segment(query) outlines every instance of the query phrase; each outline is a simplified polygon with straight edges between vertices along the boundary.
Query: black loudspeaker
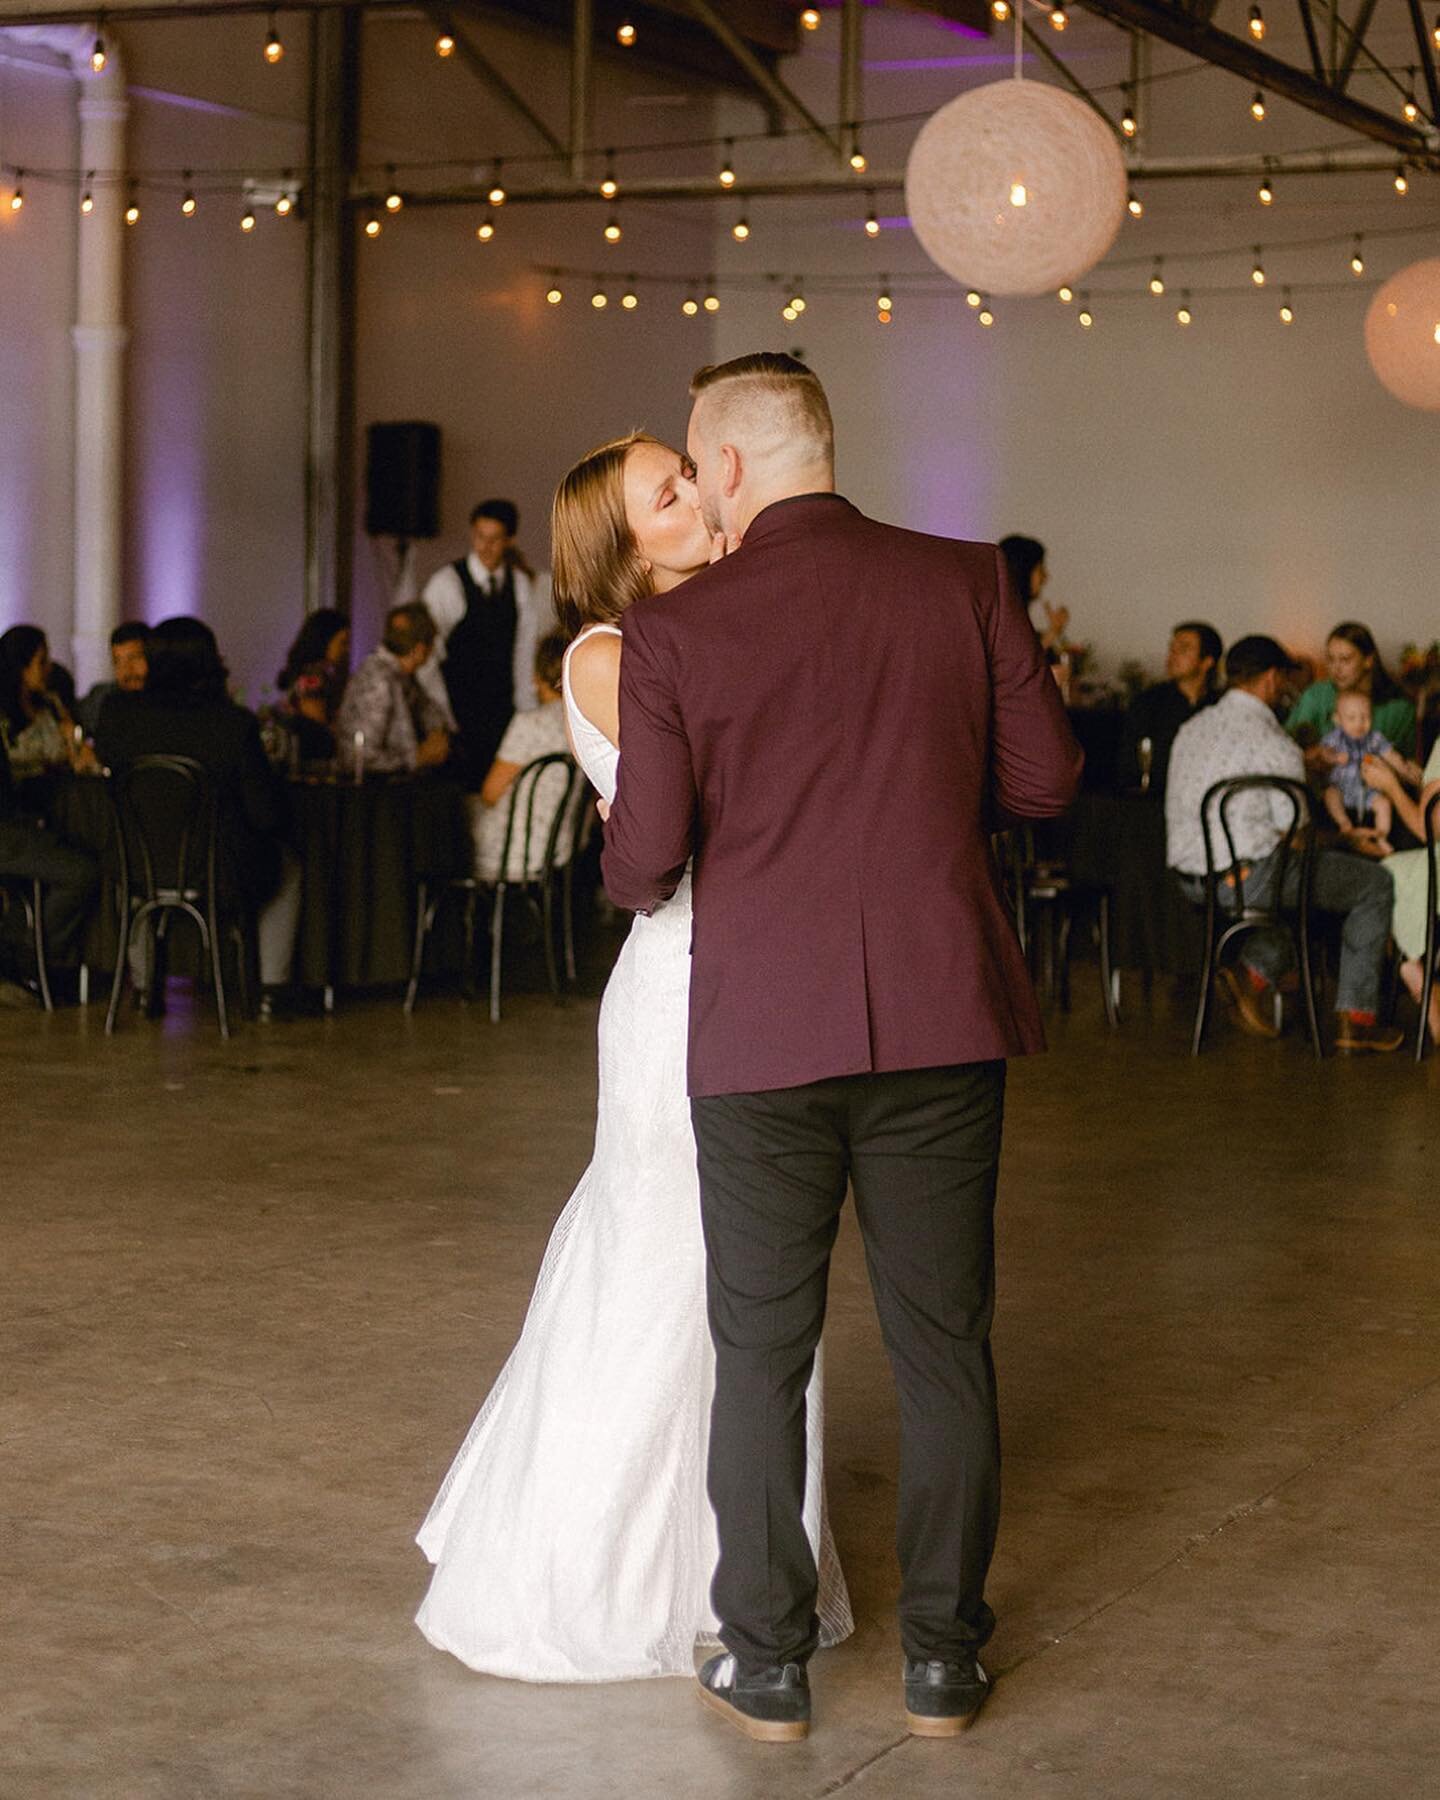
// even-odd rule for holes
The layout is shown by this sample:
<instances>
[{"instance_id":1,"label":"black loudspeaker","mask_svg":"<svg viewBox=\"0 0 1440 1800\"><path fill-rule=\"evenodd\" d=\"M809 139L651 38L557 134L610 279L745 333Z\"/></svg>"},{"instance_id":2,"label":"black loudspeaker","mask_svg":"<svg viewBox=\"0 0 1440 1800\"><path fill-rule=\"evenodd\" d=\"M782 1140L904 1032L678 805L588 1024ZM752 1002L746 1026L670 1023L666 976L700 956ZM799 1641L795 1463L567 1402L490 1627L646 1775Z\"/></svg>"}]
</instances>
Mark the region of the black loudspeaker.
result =
<instances>
[{"instance_id":1,"label":"black loudspeaker","mask_svg":"<svg viewBox=\"0 0 1440 1800\"><path fill-rule=\"evenodd\" d=\"M365 529L368 535L410 540L436 537L439 532L440 464L441 434L439 426L426 421L371 423L367 437Z\"/></svg>"}]
</instances>

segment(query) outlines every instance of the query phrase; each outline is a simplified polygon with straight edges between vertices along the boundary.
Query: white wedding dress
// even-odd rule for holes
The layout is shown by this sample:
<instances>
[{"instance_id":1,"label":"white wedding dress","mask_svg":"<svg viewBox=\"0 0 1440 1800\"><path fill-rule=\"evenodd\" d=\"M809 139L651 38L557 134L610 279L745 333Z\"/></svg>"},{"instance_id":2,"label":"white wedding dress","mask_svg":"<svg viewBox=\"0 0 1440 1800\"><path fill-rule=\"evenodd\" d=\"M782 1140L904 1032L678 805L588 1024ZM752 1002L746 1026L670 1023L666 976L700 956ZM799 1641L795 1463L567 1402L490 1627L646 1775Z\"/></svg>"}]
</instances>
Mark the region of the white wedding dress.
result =
<instances>
[{"instance_id":1,"label":"white wedding dress","mask_svg":"<svg viewBox=\"0 0 1440 1800\"><path fill-rule=\"evenodd\" d=\"M685 1088L691 915L688 874L673 899L649 917L637 916L603 996L599 1026L599 1099L594 1158L553 1229L521 1334L442 1485L417 1540L436 1568L416 1622L430 1641L481 1672L533 1681L586 1682L693 1673L696 1642L715 1639L708 1593L718 1545L705 1483L713 1362L705 1309L705 1267L694 1143ZM834 1644L854 1629L846 1589L824 1513L821 1368L819 1356L808 1397L809 1445L805 1521L818 1560L821 1642ZM564 697L578 758L595 788L613 800L619 754L574 705L566 657Z\"/></svg>"}]
</instances>

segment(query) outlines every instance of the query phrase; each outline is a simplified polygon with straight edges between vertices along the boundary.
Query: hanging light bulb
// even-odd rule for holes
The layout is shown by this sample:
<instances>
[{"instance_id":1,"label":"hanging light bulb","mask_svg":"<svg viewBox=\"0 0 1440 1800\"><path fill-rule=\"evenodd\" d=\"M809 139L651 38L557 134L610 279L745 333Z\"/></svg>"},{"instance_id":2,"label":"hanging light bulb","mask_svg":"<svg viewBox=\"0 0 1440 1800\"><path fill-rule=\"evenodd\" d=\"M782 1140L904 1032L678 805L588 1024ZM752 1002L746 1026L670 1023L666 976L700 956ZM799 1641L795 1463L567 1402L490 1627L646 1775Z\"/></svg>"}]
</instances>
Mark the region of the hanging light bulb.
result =
<instances>
[{"instance_id":1,"label":"hanging light bulb","mask_svg":"<svg viewBox=\"0 0 1440 1800\"><path fill-rule=\"evenodd\" d=\"M635 26L627 16L617 28L616 35L618 43L623 47L628 49L634 46L637 35Z\"/></svg>"},{"instance_id":2,"label":"hanging light bulb","mask_svg":"<svg viewBox=\"0 0 1440 1800\"><path fill-rule=\"evenodd\" d=\"M1131 188L1127 200L1127 210L1132 217L1138 219L1142 217L1144 212L1144 204L1137 192Z\"/></svg>"},{"instance_id":3,"label":"hanging light bulb","mask_svg":"<svg viewBox=\"0 0 1440 1800\"><path fill-rule=\"evenodd\" d=\"M17 213L24 207L23 179L24 170L17 168L16 175L16 184L12 192L9 203L10 210Z\"/></svg>"},{"instance_id":4,"label":"hanging light bulb","mask_svg":"<svg viewBox=\"0 0 1440 1800\"><path fill-rule=\"evenodd\" d=\"M864 173L868 166L868 161L861 147L857 136L852 141L852 148L848 159L850 168L857 173Z\"/></svg>"},{"instance_id":5,"label":"hanging light bulb","mask_svg":"<svg viewBox=\"0 0 1440 1800\"><path fill-rule=\"evenodd\" d=\"M1256 41L1263 41L1266 34L1266 25L1262 11L1259 5L1251 5L1248 14L1248 27L1251 37Z\"/></svg>"},{"instance_id":6,"label":"hanging light bulb","mask_svg":"<svg viewBox=\"0 0 1440 1800\"><path fill-rule=\"evenodd\" d=\"M751 231L747 218L743 217L737 219L731 230L732 238L738 242L743 242L749 239Z\"/></svg>"},{"instance_id":7,"label":"hanging light bulb","mask_svg":"<svg viewBox=\"0 0 1440 1800\"><path fill-rule=\"evenodd\" d=\"M972 310L980 307L983 302L983 297L978 291L971 289L966 293L966 300L967 304Z\"/></svg>"},{"instance_id":8,"label":"hanging light bulb","mask_svg":"<svg viewBox=\"0 0 1440 1800\"><path fill-rule=\"evenodd\" d=\"M81 197L79 205L80 213L84 216L89 216L94 210L94 200L91 187L94 177L94 171L87 171L85 179L86 184Z\"/></svg>"},{"instance_id":9,"label":"hanging light bulb","mask_svg":"<svg viewBox=\"0 0 1440 1800\"><path fill-rule=\"evenodd\" d=\"M607 199L612 199L618 194L618 182L614 169L614 151L607 151L607 163L605 175L600 184L599 191L600 195Z\"/></svg>"},{"instance_id":10,"label":"hanging light bulb","mask_svg":"<svg viewBox=\"0 0 1440 1800\"><path fill-rule=\"evenodd\" d=\"M1024 183L1020 181L1015 181L1011 183L1009 199L1012 206L1018 208L1024 208L1028 203L1028 191Z\"/></svg>"},{"instance_id":11,"label":"hanging light bulb","mask_svg":"<svg viewBox=\"0 0 1440 1800\"><path fill-rule=\"evenodd\" d=\"M502 160L497 158L493 167L491 184L487 196L488 203L493 208L498 208L504 205L508 197L507 192L503 184L502 173L503 165Z\"/></svg>"},{"instance_id":12,"label":"hanging light bulb","mask_svg":"<svg viewBox=\"0 0 1440 1800\"><path fill-rule=\"evenodd\" d=\"M90 57L90 66L94 74L102 74L108 59L108 53L102 30L97 29L97 35L94 41Z\"/></svg>"},{"instance_id":13,"label":"hanging light bulb","mask_svg":"<svg viewBox=\"0 0 1440 1800\"><path fill-rule=\"evenodd\" d=\"M445 59L452 56L456 47L456 41L449 29L441 29L435 41L435 50L438 57Z\"/></svg>"},{"instance_id":14,"label":"hanging light bulb","mask_svg":"<svg viewBox=\"0 0 1440 1800\"><path fill-rule=\"evenodd\" d=\"M995 315L989 308L983 308L978 314L978 319L981 326L988 329L995 323Z\"/></svg>"},{"instance_id":15,"label":"hanging light bulb","mask_svg":"<svg viewBox=\"0 0 1440 1800\"><path fill-rule=\"evenodd\" d=\"M494 238L496 228L493 216L488 210L476 230L476 236L479 241L488 243Z\"/></svg>"},{"instance_id":16,"label":"hanging light bulb","mask_svg":"<svg viewBox=\"0 0 1440 1800\"><path fill-rule=\"evenodd\" d=\"M1266 106L1263 91L1257 88L1254 93L1250 106L1251 115L1257 122L1263 121L1266 116Z\"/></svg>"},{"instance_id":17,"label":"hanging light bulb","mask_svg":"<svg viewBox=\"0 0 1440 1800\"><path fill-rule=\"evenodd\" d=\"M868 196L868 206L863 228L867 236L874 238L880 234L881 228L875 209L875 197L873 193Z\"/></svg>"},{"instance_id":18,"label":"hanging light bulb","mask_svg":"<svg viewBox=\"0 0 1440 1800\"><path fill-rule=\"evenodd\" d=\"M719 185L723 188L728 189L734 187L737 177L733 166L732 149L732 140L725 139L725 158L718 176Z\"/></svg>"},{"instance_id":19,"label":"hanging light bulb","mask_svg":"<svg viewBox=\"0 0 1440 1800\"><path fill-rule=\"evenodd\" d=\"M395 168L390 164L387 168L387 190L384 202L386 210L392 213L397 213L403 208L404 200L395 183Z\"/></svg>"},{"instance_id":20,"label":"hanging light bulb","mask_svg":"<svg viewBox=\"0 0 1440 1800\"><path fill-rule=\"evenodd\" d=\"M1411 85L1404 94L1403 105L1403 113L1407 122L1414 123L1419 119L1420 110L1413 89L1413 85L1417 71L1413 67L1407 72Z\"/></svg>"},{"instance_id":21,"label":"hanging light bulb","mask_svg":"<svg viewBox=\"0 0 1440 1800\"><path fill-rule=\"evenodd\" d=\"M288 217L294 208L294 196L288 191L282 191L275 200L274 209L277 215L282 218Z\"/></svg>"},{"instance_id":22,"label":"hanging light bulb","mask_svg":"<svg viewBox=\"0 0 1440 1800\"><path fill-rule=\"evenodd\" d=\"M558 285L552 284L547 291L545 296L547 303L553 306L559 305L564 300L563 291Z\"/></svg>"},{"instance_id":23,"label":"hanging light bulb","mask_svg":"<svg viewBox=\"0 0 1440 1800\"><path fill-rule=\"evenodd\" d=\"M1120 123L1121 132L1126 138L1133 139L1138 133L1138 120L1135 112L1133 98L1128 96Z\"/></svg>"},{"instance_id":24,"label":"hanging light bulb","mask_svg":"<svg viewBox=\"0 0 1440 1800\"><path fill-rule=\"evenodd\" d=\"M1361 234L1356 234L1349 264L1354 275L1358 277L1364 274L1365 267L1363 252L1363 238Z\"/></svg>"},{"instance_id":25,"label":"hanging light bulb","mask_svg":"<svg viewBox=\"0 0 1440 1800\"><path fill-rule=\"evenodd\" d=\"M1288 325L1294 322L1294 314L1291 302L1290 288L1283 289L1282 303L1279 309L1279 317L1282 323Z\"/></svg>"},{"instance_id":26,"label":"hanging light bulb","mask_svg":"<svg viewBox=\"0 0 1440 1800\"><path fill-rule=\"evenodd\" d=\"M372 239L378 238L382 230L381 220L377 215L371 214L365 221L363 229L366 236Z\"/></svg>"},{"instance_id":27,"label":"hanging light bulb","mask_svg":"<svg viewBox=\"0 0 1440 1800\"><path fill-rule=\"evenodd\" d=\"M804 313L806 309L806 301L797 283L796 291L790 296L789 305L798 315Z\"/></svg>"},{"instance_id":28,"label":"hanging light bulb","mask_svg":"<svg viewBox=\"0 0 1440 1800\"><path fill-rule=\"evenodd\" d=\"M1154 268L1148 284L1150 293L1157 297L1162 296L1165 291L1165 283L1163 277L1163 258L1156 257Z\"/></svg>"},{"instance_id":29,"label":"hanging light bulb","mask_svg":"<svg viewBox=\"0 0 1440 1800\"><path fill-rule=\"evenodd\" d=\"M992 0L990 12L997 22L1004 23L1010 18L1011 11L1009 0Z\"/></svg>"},{"instance_id":30,"label":"hanging light bulb","mask_svg":"<svg viewBox=\"0 0 1440 1800\"><path fill-rule=\"evenodd\" d=\"M180 206L181 215L188 218L195 216L197 209L197 200L193 190L190 185L191 177L190 171L186 170L184 176L186 186Z\"/></svg>"},{"instance_id":31,"label":"hanging light bulb","mask_svg":"<svg viewBox=\"0 0 1440 1800\"><path fill-rule=\"evenodd\" d=\"M130 192L130 198L123 215L124 221L127 225L133 226L140 220L141 211L138 201L138 187L132 182Z\"/></svg>"},{"instance_id":32,"label":"hanging light bulb","mask_svg":"<svg viewBox=\"0 0 1440 1800\"><path fill-rule=\"evenodd\" d=\"M1050 23L1056 31L1064 31L1068 23L1066 0L1055 0L1049 14Z\"/></svg>"},{"instance_id":33,"label":"hanging light bulb","mask_svg":"<svg viewBox=\"0 0 1440 1800\"><path fill-rule=\"evenodd\" d=\"M721 303L719 297L712 291L706 294L703 301L703 308L708 313L714 313L718 311Z\"/></svg>"},{"instance_id":34,"label":"hanging light bulb","mask_svg":"<svg viewBox=\"0 0 1440 1800\"><path fill-rule=\"evenodd\" d=\"M276 27L276 15L272 12L269 18L269 25L263 53L267 63L273 66L281 61L284 55L284 47Z\"/></svg>"},{"instance_id":35,"label":"hanging light bulb","mask_svg":"<svg viewBox=\"0 0 1440 1800\"><path fill-rule=\"evenodd\" d=\"M639 303L638 296L632 288L627 288L621 297L620 303L623 309L630 311L636 310ZM632 283L635 278L631 276Z\"/></svg>"},{"instance_id":36,"label":"hanging light bulb","mask_svg":"<svg viewBox=\"0 0 1440 1800\"><path fill-rule=\"evenodd\" d=\"M613 245L621 241L623 233L618 217L612 213L608 219L603 229L603 235L606 242Z\"/></svg>"},{"instance_id":37,"label":"hanging light bulb","mask_svg":"<svg viewBox=\"0 0 1440 1800\"><path fill-rule=\"evenodd\" d=\"M1266 282L1266 275L1261 258L1261 246L1256 246L1254 252L1255 262L1251 272L1252 283L1257 287L1263 287Z\"/></svg>"},{"instance_id":38,"label":"hanging light bulb","mask_svg":"<svg viewBox=\"0 0 1440 1800\"><path fill-rule=\"evenodd\" d=\"M788 322L794 322L799 316L793 307L787 303L781 310L781 316Z\"/></svg>"},{"instance_id":39,"label":"hanging light bulb","mask_svg":"<svg viewBox=\"0 0 1440 1800\"><path fill-rule=\"evenodd\" d=\"M1177 323L1182 327L1187 327L1193 322L1193 315L1189 303L1189 291L1185 290L1182 294L1182 302L1176 314Z\"/></svg>"},{"instance_id":40,"label":"hanging light bulb","mask_svg":"<svg viewBox=\"0 0 1440 1800\"><path fill-rule=\"evenodd\" d=\"M598 311L604 310L608 304L608 296L603 289L598 288L592 293L591 300L592 308Z\"/></svg>"},{"instance_id":41,"label":"hanging light bulb","mask_svg":"<svg viewBox=\"0 0 1440 1800\"><path fill-rule=\"evenodd\" d=\"M820 27L821 17L818 8L812 7L805 7L800 13L800 22L807 31L815 31Z\"/></svg>"},{"instance_id":42,"label":"hanging light bulb","mask_svg":"<svg viewBox=\"0 0 1440 1800\"><path fill-rule=\"evenodd\" d=\"M1094 323L1094 315L1088 306L1083 306L1077 316L1079 325L1086 330L1091 329Z\"/></svg>"},{"instance_id":43,"label":"hanging light bulb","mask_svg":"<svg viewBox=\"0 0 1440 1800\"><path fill-rule=\"evenodd\" d=\"M254 231L256 223L256 216L252 208L248 204L240 220L240 229L247 234Z\"/></svg>"},{"instance_id":44,"label":"hanging light bulb","mask_svg":"<svg viewBox=\"0 0 1440 1800\"><path fill-rule=\"evenodd\" d=\"M889 292L889 284L888 277L882 277L881 290L876 299L877 311L887 314L893 312L893 299Z\"/></svg>"},{"instance_id":45,"label":"hanging light bulb","mask_svg":"<svg viewBox=\"0 0 1440 1800\"><path fill-rule=\"evenodd\" d=\"M1432 42L1437 50L1440 50L1440 14L1437 14L1436 20L1432 32Z\"/></svg>"},{"instance_id":46,"label":"hanging light bulb","mask_svg":"<svg viewBox=\"0 0 1440 1800\"><path fill-rule=\"evenodd\" d=\"M1409 188L1408 176L1403 162L1397 168L1393 183L1396 193L1401 196L1408 194Z\"/></svg>"},{"instance_id":47,"label":"hanging light bulb","mask_svg":"<svg viewBox=\"0 0 1440 1800\"><path fill-rule=\"evenodd\" d=\"M1057 297L1061 304L1069 305L1074 301L1074 290L1068 285L1062 285L1057 291Z\"/></svg>"},{"instance_id":48,"label":"hanging light bulb","mask_svg":"<svg viewBox=\"0 0 1440 1800\"><path fill-rule=\"evenodd\" d=\"M699 311L699 304L693 295L687 295L681 305L682 313L688 316L695 316Z\"/></svg>"},{"instance_id":49,"label":"hanging light bulb","mask_svg":"<svg viewBox=\"0 0 1440 1800\"><path fill-rule=\"evenodd\" d=\"M1257 192L1257 198L1260 204L1268 207L1274 203L1275 191L1268 173L1262 180Z\"/></svg>"}]
</instances>

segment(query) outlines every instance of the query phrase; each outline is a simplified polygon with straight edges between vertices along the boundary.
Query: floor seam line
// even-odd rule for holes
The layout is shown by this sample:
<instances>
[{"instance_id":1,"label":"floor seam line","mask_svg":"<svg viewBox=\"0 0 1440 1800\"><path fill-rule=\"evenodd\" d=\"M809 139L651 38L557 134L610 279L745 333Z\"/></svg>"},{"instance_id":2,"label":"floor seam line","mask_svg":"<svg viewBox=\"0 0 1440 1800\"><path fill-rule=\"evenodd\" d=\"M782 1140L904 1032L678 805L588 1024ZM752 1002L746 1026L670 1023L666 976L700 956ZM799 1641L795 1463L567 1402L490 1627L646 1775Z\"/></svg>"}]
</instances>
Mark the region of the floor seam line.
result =
<instances>
[{"instance_id":1,"label":"floor seam line","mask_svg":"<svg viewBox=\"0 0 1440 1800\"><path fill-rule=\"evenodd\" d=\"M1068 1626L1055 1637L993 1671L997 1677L1011 1673L1036 1660L1212 1543L1232 1526L1246 1520L1266 1502L1358 1440L1366 1436L1440 1385L1439 1374L1405 1393L1376 1414L1357 1425L1255 1497L1232 1508L1221 1520L1206 1530L1192 1535L1172 1556Z\"/></svg>"},{"instance_id":2,"label":"floor seam line","mask_svg":"<svg viewBox=\"0 0 1440 1800\"><path fill-rule=\"evenodd\" d=\"M910 1734L906 1733L884 1746L864 1761L833 1780L816 1792L815 1800L827 1800L827 1797L841 1792L910 1740Z\"/></svg>"}]
</instances>

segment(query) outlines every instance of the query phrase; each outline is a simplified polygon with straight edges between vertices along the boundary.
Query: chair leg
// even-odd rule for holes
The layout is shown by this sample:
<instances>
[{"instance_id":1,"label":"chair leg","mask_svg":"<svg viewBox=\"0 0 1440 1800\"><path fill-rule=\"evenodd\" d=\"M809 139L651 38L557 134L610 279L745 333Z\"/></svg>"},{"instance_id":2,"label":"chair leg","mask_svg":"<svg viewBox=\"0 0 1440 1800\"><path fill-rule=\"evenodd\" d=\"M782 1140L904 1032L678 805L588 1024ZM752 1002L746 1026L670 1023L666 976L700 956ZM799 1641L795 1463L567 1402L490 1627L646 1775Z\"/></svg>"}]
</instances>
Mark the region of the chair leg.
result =
<instances>
[{"instance_id":1,"label":"chair leg","mask_svg":"<svg viewBox=\"0 0 1440 1800\"><path fill-rule=\"evenodd\" d=\"M1314 1055L1317 1060L1323 1060L1324 1052L1316 1003L1316 988L1312 961L1308 921L1302 919L1296 932L1301 970L1301 983L1307 1026Z\"/></svg>"},{"instance_id":2,"label":"chair leg","mask_svg":"<svg viewBox=\"0 0 1440 1800\"><path fill-rule=\"evenodd\" d=\"M1073 930L1073 916L1067 905L1063 910L1057 907L1054 921L1056 978L1059 1002L1062 1012L1068 1014L1071 1010L1070 953Z\"/></svg>"},{"instance_id":3,"label":"chair leg","mask_svg":"<svg viewBox=\"0 0 1440 1800\"><path fill-rule=\"evenodd\" d=\"M38 979L43 1006L46 1013L55 1011L49 983L43 917L43 883L37 877L33 882L32 932Z\"/></svg>"},{"instance_id":4,"label":"chair leg","mask_svg":"<svg viewBox=\"0 0 1440 1800\"><path fill-rule=\"evenodd\" d=\"M1104 1007L1107 1026L1114 1031L1118 1025L1118 1008L1115 973L1112 966L1111 935L1111 910L1109 892L1101 890L1098 906L1099 954Z\"/></svg>"},{"instance_id":5,"label":"chair leg","mask_svg":"<svg viewBox=\"0 0 1440 1800\"><path fill-rule=\"evenodd\" d=\"M541 906L547 976L552 994L558 1003L562 999L555 944L554 897L554 882L553 874L544 879Z\"/></svg>"},{"instance_id":6,"label":"chair leg","mask_svg":"<svg viewBox=\"0 0 1440 1800\"><path fill-rule=\"evenodd\" d=\"M575 985L578 978L575 952L573 857L565 866L562 879L562 922L566 979L571 985Z\"/></svg>"},{"instance_id":7,"label":"chair leg","mask_svg":"<svg viewBox=\"0 0 1440 1800\"><path fill-rule=\"evenodd\" d=\"M476 920L478 905L478 890L465 889L465 902L463 916L463 937L461 987L462 998L467 1002L477 997L478 991L475 964Z\"/></svg>"},{"instance_id":8,"label":"chair leg","mask_svg":"<svg viewBox=\"0 0 1440 1800\"><path fill-rule=\"evenodd\" d=\"M113 1036L125 978L128 971L128 957L132 928L128 894L118 894L119 922L115 969L113 973L110 998L105 1021L104 1030L106 1036Z\"/></svg>"},{"instance_id":9,"label":"chair leg","mask_svg":"<svg viewBox=\"0 0 1440 1800\"><path fill-rule=\"evenodd\" d=\"M413 1012L418 990L426 935L428 927L428 885L423 881L418 884L416 900L416 920L410 977L403 1005L403 1011L407 1017Z\"/></svg>"},{"instance_id":10,"label":"chair leg","mask_svg":"<svg viewBox=\"0 0 1440 1800\"><path fill-rule=\"evenodd\" d=\"M79 967L78 982L78 1004L83 1009L88 1008L90 1001L90 968L88 962L82 961Z\"/></svg>"},{"instance_id":11,"label":"chair leg","mask_svg":"<svg viewBox=\"0 0 1440 1800\"><path fill-rule=\"evenodd\" d=\"M1435 985L1436 935L1433 924L1427 931L1420 1001L1420 1009L1414 1057L1417 1063L1423 1061L1426 1053L1430 1004Z\"/></svg>"},{"instance_id":12,"label":"chair leg","mask_svg":"<svg viewBox=\"0 0 1440 1800\"><path fill-rule=\"evenodd\" d=\"M502 879L496 886L492 910L491 929L490 1019L493 1024L500 1021L500 1005L503 921L505 899L507 884Z\"/></svg>"},{"instance_id":13,"label":"chair leg","mask_svg":"<svg viewBox=\"0 0 1440 1800\"><path fill-rule=\"evenodd\" d=\"M1192 1036L1192 1056L1197 1056L1201 1053L1211 1000L1216 961L1216 943L1213 918L1207 916L1206 943L1200 977L1200 984Z\"/></svg>"},{"instance_id":14,"label":"chair leg","mask_svg":"<svg viewBox=\"0 0 1440 1800\"><path fill-rule=\"evenodd\" d=\"M223 966L223 938L218 928L218 922L213 912L208 923L202 925L202 939L211 959L219 1028L223 1040L228 1041L231 1035L228 1015Z\"/></svg>"}]
</instances>

